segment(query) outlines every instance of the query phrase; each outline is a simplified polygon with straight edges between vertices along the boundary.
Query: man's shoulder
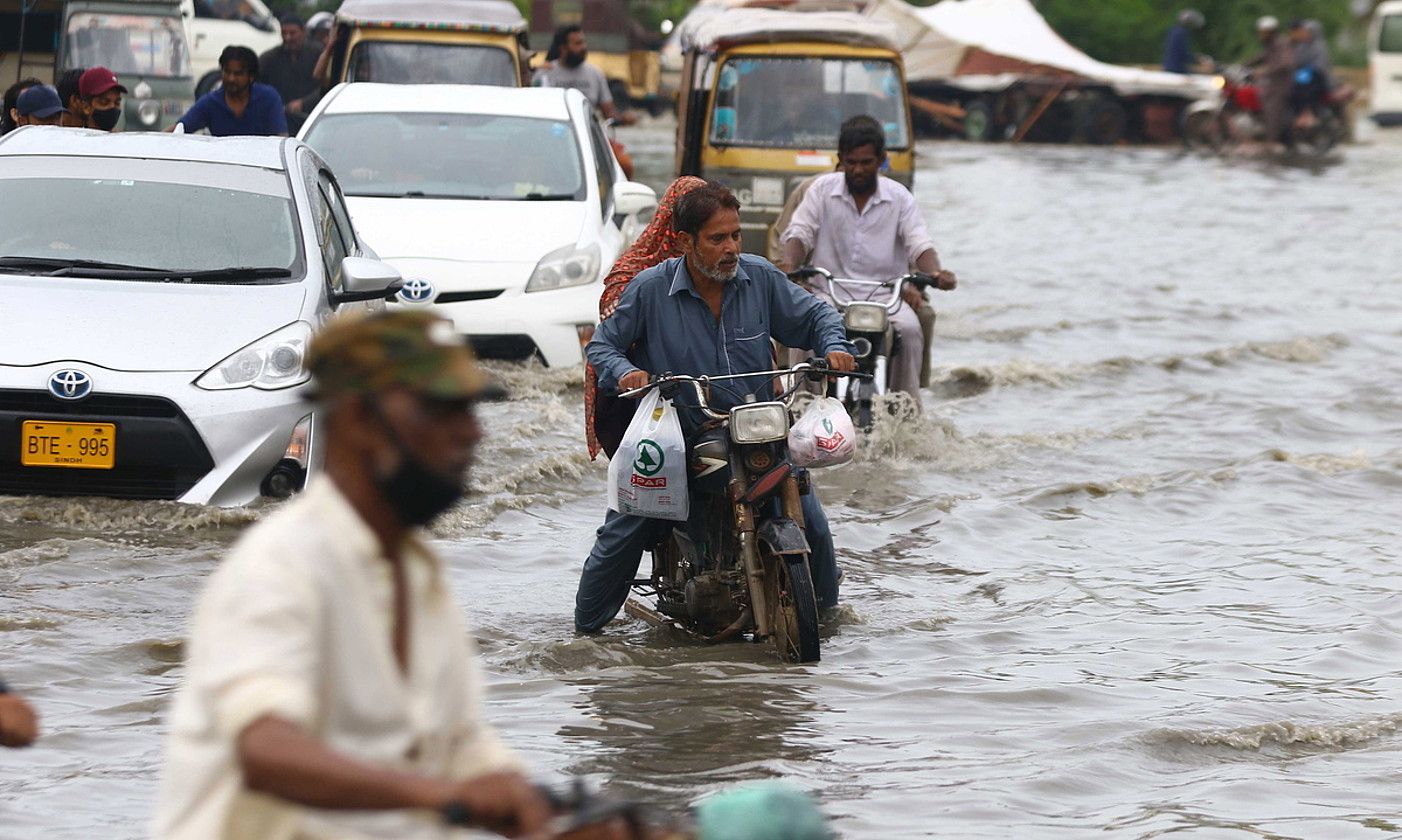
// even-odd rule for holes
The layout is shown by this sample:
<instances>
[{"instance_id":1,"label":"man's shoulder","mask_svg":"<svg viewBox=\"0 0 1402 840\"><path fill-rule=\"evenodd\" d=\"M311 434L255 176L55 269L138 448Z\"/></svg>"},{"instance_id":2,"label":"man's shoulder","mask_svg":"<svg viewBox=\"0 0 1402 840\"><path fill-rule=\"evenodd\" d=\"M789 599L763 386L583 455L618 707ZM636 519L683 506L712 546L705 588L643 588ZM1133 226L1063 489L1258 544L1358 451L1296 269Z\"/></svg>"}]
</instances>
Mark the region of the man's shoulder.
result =
<instances>
[{"instance_id":1,"label":"man's shoulder","mask_svg":"<svg viewBox=\"0 0 1402 840\"><path fill-rule=\"evenodd\" d=\"M752 254L742 253L739 258L739 265L752 280L769 281L782 280L787 283L787 276L771 262L763 256Z\"/></svg>"},{"instance_id":2,"label":"man's shoulder","mask_svg":"<svg viewBox=\"0 0 1402 840\"><path fill-rule=\"evenodd\" d=\"M275 101L280 101L281 97L276 88L271 85L260 82L254 82L251 89L251 96L255 97L262 101L268 102Z\"/></svg>"},{"instance_id":3,"label":"man's shoulder","mask_svg":"<svg viewBox=\"0 0 1402 840\"><path fill-rule=\"evenodd\" d=\"M628 289L637 289L636 294L649 295L659 293L666 294L669 290L677 268L684 257L673 257L639 272L629 284Z\"/></svg>"},{"instance_id":4,"label":"man's shoulder","mask_svg":"<svg viewBox=\"0 0 1402 840\"><path fill-rule=\"evenodd\" d=\"M916 203L912 191L902 183L884 174L879 174L879 182L883 196L887 199L903 205Z\"/></svg>"},{"instance_id":5,"label":"man's shoulder","mask_svg":"<svg viewBox=\"0 0 1402 840\"><path fill-rule=\"evenodd\" d=\"M832 190L834 186L845 182L845 174L840 171L834 171L820 174L813 177L809 188L810 192L815 191L826 193Z\"/></svg>"},{"instance_id":6,"label":"man's shoulder","mask_svg":"<svg viewBox=\"0 0 1402 840\"><path fill-rule=\"evenodd\" d=\"M602 83L607 87L607 78L603 70L594 64L587 62L581 65L580 69L582 73L591 77L595 80Z\"/></svg>"}]
</instances>

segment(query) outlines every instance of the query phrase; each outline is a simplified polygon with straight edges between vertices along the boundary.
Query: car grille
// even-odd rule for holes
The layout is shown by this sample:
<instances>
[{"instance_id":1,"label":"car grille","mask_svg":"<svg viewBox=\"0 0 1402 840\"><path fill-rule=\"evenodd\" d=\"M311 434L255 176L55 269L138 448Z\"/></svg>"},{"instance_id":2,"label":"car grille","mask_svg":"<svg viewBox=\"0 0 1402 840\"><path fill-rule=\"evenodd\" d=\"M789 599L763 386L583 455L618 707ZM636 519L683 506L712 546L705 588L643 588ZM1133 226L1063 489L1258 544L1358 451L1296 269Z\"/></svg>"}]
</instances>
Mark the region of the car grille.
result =
<instances>
[{"instance_id":1,"label":"car grille","mask_svg":"<svg viewBox=\"0 0 1402 840\"><path fill-rule=\"evenodd\" d=\"M198 432L176 404L162 397L98 394L77 402L60 401L43 391L0 390L0 494L23 495L94 495L133 499L179 499L215 466ZM21 466L19 454L21 421L63 418L117 424L117 464L112 470L100 470Z\"/></svg>"},{"instance_id":2,"label":"car grille","mask_svg":"<svg viewBox=\"0 0 1402 840\"><path fill-rule=\"evenodd\" d=\"M492 299L501 295L504 290L492 290L467 291L455 292L446 292L438 294L434 300L435 303L443 304L461 302Z\"/></svg>"}]
</instances>

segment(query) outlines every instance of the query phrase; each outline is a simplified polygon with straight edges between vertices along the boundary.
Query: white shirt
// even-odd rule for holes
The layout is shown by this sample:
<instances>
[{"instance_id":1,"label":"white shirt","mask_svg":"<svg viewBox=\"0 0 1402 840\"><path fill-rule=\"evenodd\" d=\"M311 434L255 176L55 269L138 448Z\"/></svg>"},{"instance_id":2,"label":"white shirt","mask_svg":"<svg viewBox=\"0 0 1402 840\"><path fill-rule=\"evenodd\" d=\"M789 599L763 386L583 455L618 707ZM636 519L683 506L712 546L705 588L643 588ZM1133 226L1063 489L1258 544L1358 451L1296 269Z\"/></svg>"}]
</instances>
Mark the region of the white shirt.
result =
<instances>
[{"instance_id":1,"label":"white shirt","mask_svg":"<svg viewBox=\"0 0 1402 840\"><path fill-rule=\"evenodd\" d=\"M848 190L843 172L832 172L819 177L808 190L782 237L783 243L796 238L811 252L810 264L828 270L834 277L873 281L883 281L902 276L925 250L933 249L933 245L915 198L903 185L883 176L878 176L876 189L860 213Z\"/></svg>"},{"instance_id":2,"label":"white shirt","mask_svg":"<svg viewBox=\"0 0 1402 840\"><path fill-rule=\"evenodd\" d=\"M155 832L162 840L285 840L311 838L442 838L448 835L437 816L426 812L333 812L304 808L245 788L233 745L245 726L268 714L297 723L336 752L371 764L432 777L461 779L519 765L481 718L482 679L474 650L447 585L441 561L418 539L407 540L403 557L409 602L408 673L401 673L393 651L393 579L376 537L330 480L323 477L278 513L246 532L204 587L194 612L184 681L173 706L167 759Z\"/></svg>"}]
</instances>

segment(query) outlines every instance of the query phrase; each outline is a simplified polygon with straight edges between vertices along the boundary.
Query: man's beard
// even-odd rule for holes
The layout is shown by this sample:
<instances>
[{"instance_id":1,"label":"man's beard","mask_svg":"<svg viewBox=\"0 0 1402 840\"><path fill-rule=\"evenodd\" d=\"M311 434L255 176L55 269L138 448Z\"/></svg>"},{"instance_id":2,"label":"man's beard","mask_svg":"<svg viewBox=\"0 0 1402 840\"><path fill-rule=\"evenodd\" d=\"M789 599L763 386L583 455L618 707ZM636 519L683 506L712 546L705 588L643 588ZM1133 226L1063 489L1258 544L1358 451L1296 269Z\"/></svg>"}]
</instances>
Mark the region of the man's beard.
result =
<instances>
[{"instance_id":1,"label":"man's beard","mask_svg":"<svg viewBox=\"0 0 1402 840\"><path fill-rule=\"evenodd\" d=\"M873 191L876 183L876 176L870 176L872 177L845 175L846 183L849 193L856 195L863 195Z\"/></svg>"},{"instance_id":2,"label":"man's beard","mask_svg":"<svg viewBox=\"0 0 1402 840\"><path fill-rule=\"evenodd\" d=\"M728 266L722 267L721 263L709 265L700 264L698 259L699 272L708 279L717 283L728 283L736 277L738 270L738 261Z\"/></svg>"},{"instance_id":3,"label":"man's beard","mask_svg":"<svg viewBox=\"0 0 1402 840\"><path fill-rule=\"evenodd\" d=\"M587 56L587 50L578 54L568 53L562 57L562 61L565 66L572 68L577 67L584 63Z\"/></svg>"}]
</instances>

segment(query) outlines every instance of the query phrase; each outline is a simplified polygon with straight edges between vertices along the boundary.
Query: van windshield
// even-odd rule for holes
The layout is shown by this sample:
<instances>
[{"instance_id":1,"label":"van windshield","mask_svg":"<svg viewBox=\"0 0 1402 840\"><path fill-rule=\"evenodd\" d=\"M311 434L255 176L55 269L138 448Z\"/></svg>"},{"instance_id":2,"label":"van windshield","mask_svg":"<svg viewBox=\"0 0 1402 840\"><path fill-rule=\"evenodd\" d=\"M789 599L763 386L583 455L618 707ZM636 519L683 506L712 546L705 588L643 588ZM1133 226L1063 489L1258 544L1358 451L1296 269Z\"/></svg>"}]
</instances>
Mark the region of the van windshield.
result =
<instances>
[{"instance_id":1,"label":"van windshield","mask_svg":"<svg viewBox=\"0 0 1402 840\"><path fill-rule=\"evenodd\" d=\"M884 126L887 149L903 149L909 146L904 88L896 64L888 60L758 57L746 57L729 60L719 70L716 100L710 131L711 142L720 145L817 149L834 148L841 124L853 116L868 115Z\"/></svg>"},{"instance_id":2,"label":"van windshield","mask_svg":"<svg viewBox=\"0 0 1402 840\"><path fill-rule=\"evenodd\" d=\"M1402 53L1402 14L1384 16L1381 22L1378 47L1378 51L1384 53Z\"/></svg>"},{"instance_id":3,"label":"van windshield","mask_svg":"<svg viewBox=\"0 0 1402 840\"><path fill-rule=\"evenodd\" d=\"M466 44L439 44L383 41L362 41L355 46L350 56L347 77L351 81L366 81L399 84L473 84L514 87L519 84L511 53L498 47Z\"/></svg>"},{"instance_id":4,"label":"van windshield","mask_svg":"<svg viewBox=\"0 0 1402 840\"><path fill-rule=\"evenodd\" d=\"M182 19L176 16L79 12L70 17L66 34L66 68L107 66L119 76L139 76L159 78L188 78L192 75Z\"/></svg>"},{"instance_id":5,"label":"van windshield","mask_svg":"<svg viewBox=\"0 0 1402 840\"><path fill-rule=\"evenodd\" d=\"M410 113L355 113L324 116L314 121L303 139L332 166L347 196L481 200L584 200L587 194L580 149L573 126L566 121L495 115Z\"/></svg>"}]
</instances>

